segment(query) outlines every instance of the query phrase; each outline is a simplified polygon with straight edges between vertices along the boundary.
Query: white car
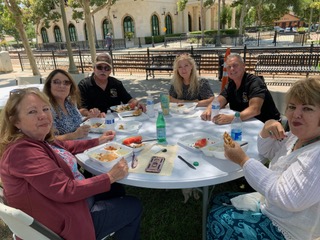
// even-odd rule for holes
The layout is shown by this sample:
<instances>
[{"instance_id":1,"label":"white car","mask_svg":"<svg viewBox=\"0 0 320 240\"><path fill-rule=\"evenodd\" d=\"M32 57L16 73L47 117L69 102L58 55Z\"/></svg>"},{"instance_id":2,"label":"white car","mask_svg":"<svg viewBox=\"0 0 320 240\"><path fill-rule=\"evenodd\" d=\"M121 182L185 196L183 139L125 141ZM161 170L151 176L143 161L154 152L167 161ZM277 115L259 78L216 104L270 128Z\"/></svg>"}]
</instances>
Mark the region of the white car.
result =
<instances>
[{"instance_id":1,"label":"white car","mask_svg":"<svg viewBox=\"0 0 320 240\"><path fill-rule=\"evenodd\" d=\"M284 29L278 26L275 26L274 29L275 31L280 32L284 32Z\"/></svg>"},{"instance_id":2,"label":"white car","mask_svg":"<svg viewBox=\"0 0 320 240\"><path fill-rule=\"evenodd\" d=\"M289 27L285 28L284 32L286 33L293 32L297 32L296 28L292 27Z\"/></svg>"}]
</instances>

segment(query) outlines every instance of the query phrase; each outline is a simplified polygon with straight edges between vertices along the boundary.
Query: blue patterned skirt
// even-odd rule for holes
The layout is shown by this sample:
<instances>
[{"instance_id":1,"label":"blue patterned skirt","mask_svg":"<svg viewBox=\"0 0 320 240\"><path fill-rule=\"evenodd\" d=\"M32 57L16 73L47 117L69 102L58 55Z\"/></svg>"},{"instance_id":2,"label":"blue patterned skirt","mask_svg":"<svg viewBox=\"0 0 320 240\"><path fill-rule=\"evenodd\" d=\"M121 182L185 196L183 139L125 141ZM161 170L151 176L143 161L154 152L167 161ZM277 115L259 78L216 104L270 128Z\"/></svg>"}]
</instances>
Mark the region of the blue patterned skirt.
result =
<instances>
[{"instance_id":1,"label":"blue patterned skirt","mask_svg":"<svg viewBox=\"0 0 320 240\"><path fill-rule=\"evenodd\" d=\"M244 193L230 193L217 194L211 201L211 209L208 215L207 222L207 240L258 240L285 240L284 236L278 230L276 226L274 226L269 218L260 212L246 211L238 210L232 206L230 199Z\"/></svg>"}]
</instances>

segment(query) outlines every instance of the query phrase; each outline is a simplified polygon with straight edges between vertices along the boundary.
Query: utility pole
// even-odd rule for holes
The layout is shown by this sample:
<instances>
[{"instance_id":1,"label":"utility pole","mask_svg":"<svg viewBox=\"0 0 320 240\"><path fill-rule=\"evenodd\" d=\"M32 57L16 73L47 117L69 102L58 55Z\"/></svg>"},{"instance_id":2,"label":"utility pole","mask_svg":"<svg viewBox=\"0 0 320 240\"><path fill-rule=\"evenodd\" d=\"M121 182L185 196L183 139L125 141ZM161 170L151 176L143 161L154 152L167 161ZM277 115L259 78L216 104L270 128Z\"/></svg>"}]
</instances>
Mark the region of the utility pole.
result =
<instances>
[{"instance_id":1,"label":"utility pole","mask_svg":"<svg viewBox=\"0 0 320 240\"><path fill-rule=\"evenodd\" d=\"M60 5L61 13L64 29L66 41L66 45L68 53L69 61L69 65L68 72L74 74L78 74L79 72L75 64L72 51L70 37L67 24L66 12L65 11L65 2L64 0L60 0Z\"/></svg>"}]
</instances>

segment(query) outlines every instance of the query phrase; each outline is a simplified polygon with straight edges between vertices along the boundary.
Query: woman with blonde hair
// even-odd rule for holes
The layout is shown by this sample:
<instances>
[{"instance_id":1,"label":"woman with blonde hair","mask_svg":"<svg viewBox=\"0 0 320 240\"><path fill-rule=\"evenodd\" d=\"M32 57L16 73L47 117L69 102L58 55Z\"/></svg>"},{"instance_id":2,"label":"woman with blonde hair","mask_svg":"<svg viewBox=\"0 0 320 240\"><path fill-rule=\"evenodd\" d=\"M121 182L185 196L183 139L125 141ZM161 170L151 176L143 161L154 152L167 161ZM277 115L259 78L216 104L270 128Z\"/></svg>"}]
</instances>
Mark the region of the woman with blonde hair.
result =
<instances>
[{"instance_id":1,"label":"woman with blonde hair","mask_svg":"<svg viewBox=\"0 0 320 240\"><path fill-rule=\"evenodd\" d=\"M87 149L113 140L115 131L107 131L98 138L87 140L78 140L60 141L55 139L52 128L53 122L50 103L46 95L35 88L26 88L10 91L10 97L0 115L0 175L3 186L5 199L8 205L21 210L32 216L64 239L74 240L101 239L114 231L116 239L129 240L135 240L140 239L139 228L142 208L139 200L130 196L115 197L110 199L101 199L99 195L109 191L113 183L125 177L128 173L128 164L123 158L104 174L87 179L77 170L77 161L74 154L81 153Z\"/></svg>"},{"instance_id":2,"label":"woman with blonde hair","mask_svg":"<svg viewBox=\"0 0 320 240\"><path fill-rule=\"evenodd\" d=\"M173 71L173 76L169 92L170 98L170 102L178 103L189 102L198 102L197 107L203 107L208 105L214 99L214 95L210 86L206 79L199 79L197 72L195 60L188 54L182 54L177 57L174 62Z\"/></svg>"}]
</instances>

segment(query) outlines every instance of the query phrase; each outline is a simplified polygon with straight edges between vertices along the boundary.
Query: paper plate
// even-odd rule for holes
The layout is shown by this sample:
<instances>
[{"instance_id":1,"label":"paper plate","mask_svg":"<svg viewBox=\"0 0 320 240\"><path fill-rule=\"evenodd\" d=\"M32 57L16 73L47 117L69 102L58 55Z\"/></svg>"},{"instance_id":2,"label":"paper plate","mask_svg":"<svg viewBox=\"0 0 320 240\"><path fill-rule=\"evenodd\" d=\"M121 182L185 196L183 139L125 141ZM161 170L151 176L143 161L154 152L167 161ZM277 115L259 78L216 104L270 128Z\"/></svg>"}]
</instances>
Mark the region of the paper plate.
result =
<instances>
[{"instance_id":1,"label":"paper plate","mask_svg":"<svg viewBox=\"0 0 320 240\"><path fill-rule=\"evenodd\" d=\"M178 140L178 144L179 144L188 149L191 150L200 152L202 150L199 148L195 147L195 143L199 140L202 139L206 139L207 141L207 145L209 145L217 143L222 141L222 138L217 137L219 136L214 136L210 134L199 132L198 133L194 133L186 135L182 137Z\"/></svg>"}]
</instances>

